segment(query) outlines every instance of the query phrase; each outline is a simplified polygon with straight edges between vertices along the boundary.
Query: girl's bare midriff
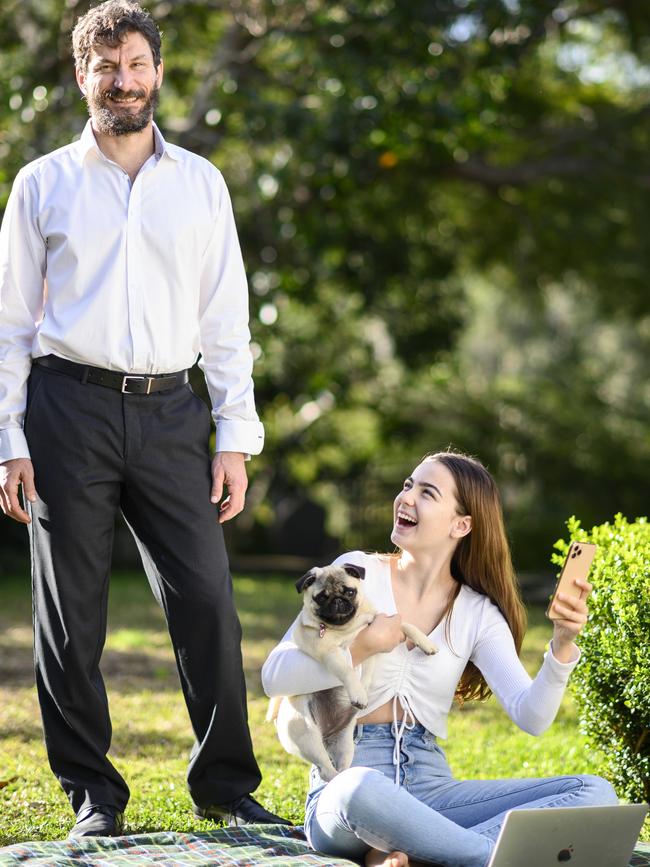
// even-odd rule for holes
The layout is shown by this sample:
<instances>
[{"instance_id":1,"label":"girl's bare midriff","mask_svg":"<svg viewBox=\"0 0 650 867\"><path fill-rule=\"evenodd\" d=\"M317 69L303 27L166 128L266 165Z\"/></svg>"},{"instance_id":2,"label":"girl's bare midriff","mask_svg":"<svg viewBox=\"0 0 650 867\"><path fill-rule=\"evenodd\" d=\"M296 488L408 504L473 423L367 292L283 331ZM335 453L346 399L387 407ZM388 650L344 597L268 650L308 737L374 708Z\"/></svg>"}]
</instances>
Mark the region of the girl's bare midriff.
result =
<instances>
[{"instance_id":1,"label":"girl's bare midriff","mask_svg":"<svg viewBox=\"0 0 650 867\"><path fill-rule=\"evenodd\" d=\"M372 724L393 723L393 703L392 699L384 704L367 715L358 717L357 722L363 724ZM401 720L403 716L403 711L398 701L396 711L396 720Z\"/></svg>"}]
</instances>

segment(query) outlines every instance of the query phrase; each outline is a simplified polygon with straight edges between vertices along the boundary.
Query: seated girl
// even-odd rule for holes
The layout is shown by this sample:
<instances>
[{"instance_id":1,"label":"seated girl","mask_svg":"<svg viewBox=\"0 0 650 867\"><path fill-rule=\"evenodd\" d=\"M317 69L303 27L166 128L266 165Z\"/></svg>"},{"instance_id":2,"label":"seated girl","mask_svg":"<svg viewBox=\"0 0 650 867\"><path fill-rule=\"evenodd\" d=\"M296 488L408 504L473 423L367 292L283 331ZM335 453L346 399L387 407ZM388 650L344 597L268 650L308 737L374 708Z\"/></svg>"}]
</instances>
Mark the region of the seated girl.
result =
<instances>
[{"instance_id":1,"label":"seated girl","mask_svg":"<svg viewBox=\"0 0 650 867\"><path fill-rule=\"evenodd\" d=\"M552 607L553 637L535 679L531 679L518 658L526 622L506 538L499 495L492 477L476 459L448 452L428 456L414 470L395 499L392 539L399 552L391 554L344 553L335 563L355 563L366 568L364 591L380 613L358 636L349 650L355 667L377 653L367 706L357 722L353 765L326 784L312 767L305 817L305 832L314 849L336 856L395 867L422 862L451 867L487 867L506 811L519 808L617 804L613 786L595 775L569 775L543 779L458 780L452 775L439 741L447 737L447 717L453 700L485 699L492 691L514 723L534 736L543 733L554 720L569 676L580 656L575 641L587 619L588 582L577 582L584 592L580 600L561 595ZM261 674L268 696L308 693L338 685L331 675L291 642L291 629L267 659ZM431 658L407 645L400 627L402 618L422 628L441 650Z\"/></svg>"}]
</instances>

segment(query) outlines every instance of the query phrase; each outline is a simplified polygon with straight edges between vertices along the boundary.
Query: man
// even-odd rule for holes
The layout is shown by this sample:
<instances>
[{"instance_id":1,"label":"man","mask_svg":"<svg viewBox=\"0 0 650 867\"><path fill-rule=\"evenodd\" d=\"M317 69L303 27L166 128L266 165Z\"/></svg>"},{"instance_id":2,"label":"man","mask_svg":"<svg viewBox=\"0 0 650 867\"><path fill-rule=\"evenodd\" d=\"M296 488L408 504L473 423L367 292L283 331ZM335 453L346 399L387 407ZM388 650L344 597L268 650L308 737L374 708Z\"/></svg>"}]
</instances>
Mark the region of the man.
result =
<instances>
[{"instance_id":1,"label":"man","mask_svg":"<svg viewBox=\"0 0 650 867\"><path fill-rule=\"evenodd\" d=\"M19 173L9 201L0 237L0 501L7 516L29 525L33 565L36 678L49 760L78 817L71 836L118 835L130 790L107 757L112 731L99 663L105 637L107 589L115 514L121 509L135 536L150 580L165 611L196 741L188 771L188 785L197 816L240 822L283 822L249 796L261 781L249 734L238 624L221 525L242 510L247 483L245 456L261 452L264 434L253 403L246 280L228 193L220 173L206 161L165 141L152 120L163 75L160 33L148 13L131 0L108 0L81 17L72 33L77 80L91 115L79 141L34 161ZM187 370L201 353L216 429L216 455L209 461L210 412L188 386ZM25 509L17 498L22 485ZM218 508L224 486L229 494Z\"/></svg>"}]
</instances>

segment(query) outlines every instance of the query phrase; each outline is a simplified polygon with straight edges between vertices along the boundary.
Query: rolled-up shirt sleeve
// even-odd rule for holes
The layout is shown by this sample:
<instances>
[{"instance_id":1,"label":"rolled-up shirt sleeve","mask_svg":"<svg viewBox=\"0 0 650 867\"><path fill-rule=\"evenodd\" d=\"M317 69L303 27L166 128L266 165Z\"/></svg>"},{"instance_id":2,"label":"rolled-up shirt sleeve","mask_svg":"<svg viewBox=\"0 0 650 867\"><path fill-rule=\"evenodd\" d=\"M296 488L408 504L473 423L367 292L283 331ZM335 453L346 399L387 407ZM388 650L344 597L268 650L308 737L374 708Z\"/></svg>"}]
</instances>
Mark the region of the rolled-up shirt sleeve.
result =
<instances>
[{"instance_id":1,"label":"rolled-up shirt sleeve","mask_svg":"<svg viewBox=\"0 0 650 867\"><path fill-rule=\"evenodd\" d=\"M212 406L212 413L216 428L216 451L235 451L253 455L261 452L264 442L264 430L256 412L252 374L253 361L250 346L248 287L229 194L222 176L218 172L216 181L219 185L218 208L209 242L203 257L201 277L199 323L200 321L201 358L199 365L204 372Z\"/></svg>"},{"instance_id":2,"label":"rolled-up shirt sleeve","mask_svg":"<svg viewBox=\"0 0 650 867\"><path fill-rule=\"evenodd\" d=\"M31 367L33 340L43 314L44 294L44 279L46 264L46 243L39 230L33 199L35 194L30 185L31 177L19 172L13 186L0 231L0 462L17 458L29 458L29 451L23 430L27 393L27 382Z\"/></svg>"}]
</instances>

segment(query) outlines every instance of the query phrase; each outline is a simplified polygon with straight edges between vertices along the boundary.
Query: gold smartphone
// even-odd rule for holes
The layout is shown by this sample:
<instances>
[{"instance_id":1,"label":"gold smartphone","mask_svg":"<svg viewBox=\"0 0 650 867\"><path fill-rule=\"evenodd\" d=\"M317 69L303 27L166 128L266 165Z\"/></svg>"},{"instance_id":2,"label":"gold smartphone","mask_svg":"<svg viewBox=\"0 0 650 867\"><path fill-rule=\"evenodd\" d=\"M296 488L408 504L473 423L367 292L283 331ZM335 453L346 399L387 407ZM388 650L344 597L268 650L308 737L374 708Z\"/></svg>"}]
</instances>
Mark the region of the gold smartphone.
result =
<instances>
[{"instance_id":1,"label":"gold smartphone","mask_svg":"<svg viewBox=\"0 0 650 867\"><path fill-rule=\"evenodd\" d=\"M581 579L586 580L598 546L591 543L575 542L571 543L551 600L545 615L550 618L550 610L559 592L581 600L584 591L574 584L575 579Z\"/></svg>"}]
</instances>

